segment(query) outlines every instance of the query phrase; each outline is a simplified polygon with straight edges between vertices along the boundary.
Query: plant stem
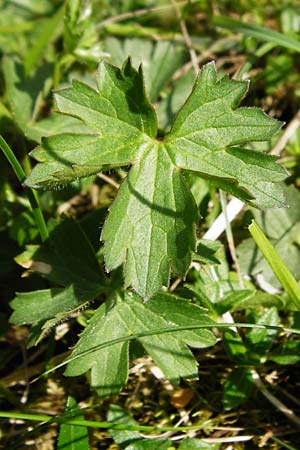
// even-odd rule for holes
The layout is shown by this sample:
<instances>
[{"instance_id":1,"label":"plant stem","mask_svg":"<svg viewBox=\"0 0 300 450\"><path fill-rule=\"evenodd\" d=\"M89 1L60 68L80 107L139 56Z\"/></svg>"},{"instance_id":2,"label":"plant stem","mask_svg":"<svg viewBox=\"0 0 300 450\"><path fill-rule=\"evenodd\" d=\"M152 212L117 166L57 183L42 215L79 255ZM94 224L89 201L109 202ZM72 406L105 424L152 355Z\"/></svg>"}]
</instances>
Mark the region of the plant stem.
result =
<instances>
[{"instance_id":1,"label":"plant stem","mask_svg":"<svg viewBox=\"0 0 300 450\"><path fill-rule=\"evenodd\" d=\"M254 324L234 322L230 323L218 322L214 322L210 324L177 326L169 326L165 328L159 328L139 333L129 335L107 341L83 351L75 356L71 356L60 363L44 372L30 382L32 383L49 374L65 366L71 362L96 351L122 342L129 342L146 336L150 336L160 334L171 333L181 331L201 329L223 329L235 327L238 328L253 329L265 329L276 330L280 332L292 333L295 334L300 335L300 329L282 327L273 325L261 324Z\"/></svg>"},{"instance_id":2,"label":"plant stem","mask_svg":"<svg viewBox=\"0 0 300 450\"><path fill-rule=\"evenodd\" d=\"M48 231L46 225L39 203L39 199L37 193L28 187L23 187L32 209L36 224L38 228L41 238L43 242L48 238ZM22 185L26 177L25 173L21 165L14 154L10 147L0 134L0 147L4 154L14 171L18 179Z\"/></svg>"},{"instance_id":3,"label":"plant stem","mask_svg":"<svg viewBox=\"0 0 300 450\"><path fill-rule=\"evenodd\" d=\"M95 26L97 30L107 25L108 24L137 18L137 17L149 14L159 13L172 8L173 6L169 4L165 4L167 5L161 5L153 7L140 9L123 13L113 16L107 18L102 21ZM178 6L183 6L187 4L189 2L185 1L182 1L177 3Z\"/></svg>"},{"instance_id":4,"label":"plant stem","mask_svg":"<svg viewBox=\"0 0 300 450\"><path fill-rule=\"evenodd\" d=\"M61 417L57 416L44 415L40 414L20 413L12 411L13 412L8 412L0 411L0 417L4 418L36 421L38 422L61 423L78 426L86 426L94 428L109 429L119 430L144 431L180 431L199 430L203 428L210 428L207 423L189 426L180 426L176 427L172 426L159 426L137 425L131 425L119 423L112 423L104 421L95 421L80 419L73 418L69 418L63 415ZM213 430L216 427L212 426Z\"/></svg>"},{"instance_id":5,"label":"plant stem","mask_svg":"<svg viewBox=\"0 0 300 450\"><path fill-rule=\"evenodd\" d=\"M190 58L196 75L198 75L199 69L199 67L197 59L197 55L194 48L185 22L183 18L180 10L178 5L175 0L171 0L172 4L174 8L180 24L181 31L190 54Z\"/></svg>"},{"instance_id":6,"label":"plant stem","mask_svg":"<svg viewBox=\"0 0 300 450\"><path fill-rule=\"evenodd\" d=\"M225 227L227 241L228 243L230 253L235 266L238 277L240 287L243 289L245 288L243 279L238 259L236 252L234 241L231 225L227 214L227 206L226 197L225 193L221 190L220 191L220 197L222 209L222 211L224 215L226 229Z\"/></svg>"},{"instance_id":7,"label":"plant stem","mask_svg":"<svg viewBox=\"0 0 300 450\"><path fill-rule=\"evenodd\" d=\"M280 444L281 446L281 447L291 450L298 450L294 447L293 447L286 443L274 436L271 436L271 439L276 442Z\"/></svg>"},{"instance_id":8,"label":"plant stem","mask_svg":"<svg viewBox=\"0 0 300 450\"><path fill-rule=\"evenodd\" d=\"M60 80L61 72L61 61L60 59L56 61L54 65L53 76L53 87L54 91L58 89Z\"/></svg>"}]
</instances>

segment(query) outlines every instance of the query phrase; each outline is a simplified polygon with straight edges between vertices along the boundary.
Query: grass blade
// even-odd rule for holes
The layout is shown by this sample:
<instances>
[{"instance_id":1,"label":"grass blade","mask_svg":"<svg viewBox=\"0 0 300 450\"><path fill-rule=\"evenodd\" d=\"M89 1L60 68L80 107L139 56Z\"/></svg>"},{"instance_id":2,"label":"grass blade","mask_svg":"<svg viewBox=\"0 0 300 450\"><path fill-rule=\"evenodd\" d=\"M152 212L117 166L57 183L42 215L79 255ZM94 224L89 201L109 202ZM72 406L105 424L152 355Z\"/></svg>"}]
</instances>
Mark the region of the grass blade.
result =
<instances>
[{"instance_id":1,"label":"grass blade","mask_svg":"<svg viewBox=\"0 0 300 450\"><path fill-rule=\"evenodd\" d=\"M35 221L39 231L41 238L43 242L48 238L48 232L46 224L41 210L39 205L39 201L37 193L31 189L25 186L24 190L27 197L29 201L34 215ZM9 162L21 184L22 184L26 177L25 173L21 165L15 156L12 150L2 136L0 134L0 148Z\"/></svg>"},{"instance_id":2,"label":"grass blade","mask_svg":"<svg viewBox=\"0 0 300 450\"><path fill-rule=\"evenodd\" d=\"M276 330L280 332L285 332L300 335L300 329L262 324L251 324L234 322L232 323L217 323L201 325L181 326L175 326L177 327L170 326L166 328L161 328L139 333L133 334L123 337L110 340L81 352L81 353L67 359L44 372L36 378L32 380L32 383L49 374L65 366L69 363L88 354L92 353L97 350L117 344L121 342L125 342L132 341L141 337L167 333L178 331L202 329L203 328L210 328L223 329L230 328L234 326L236 327L254 329L252 328L261 329Z\"/></svg>"},{"instance_id":3,"label":"grass blade","mask_svg":"<svg viewBox=\"0 0 300 450\"><path fill-rule=\"evenodd\" d=\"M254 220L249 227L249 230L252 236L263 255L267 262L268 262L276 277L295 304L298 310L300 311L300 287L298 283L295 279L286 265L276 251L272 245L269 240Z\"/></svg>"},{"instance_id":4,"label":"grass blade","mask_svg":"<svg viewBox=\"0 0 300 450\"><path fill-rule=\"evenodd\" d=\"M43 29L40 36L35 42L35 43L28 52L25 58L24 63L25 72L27 76L29 75L40 59L45 49L48 44L56 35L56 30L59 25L62 21L64 16L64 4L44 25Z\"/></svg>"},{"instance_id":5,"label":"grass blade","mask_svg":"<svg viewBox=\"0 0 300 450\"><path fill-rule=\"evenodd\" d=\"M239 32L247 36L253 37L260 40L276 44L283 47L296 51L296 52L300 52L300 41L284 34L268 28L259 25L246 23L240 20L234 19L228 17L222 16L215 16L213 19L213 24L220 27L228 29L232 31Z\"/></svg>"}]
</instances>

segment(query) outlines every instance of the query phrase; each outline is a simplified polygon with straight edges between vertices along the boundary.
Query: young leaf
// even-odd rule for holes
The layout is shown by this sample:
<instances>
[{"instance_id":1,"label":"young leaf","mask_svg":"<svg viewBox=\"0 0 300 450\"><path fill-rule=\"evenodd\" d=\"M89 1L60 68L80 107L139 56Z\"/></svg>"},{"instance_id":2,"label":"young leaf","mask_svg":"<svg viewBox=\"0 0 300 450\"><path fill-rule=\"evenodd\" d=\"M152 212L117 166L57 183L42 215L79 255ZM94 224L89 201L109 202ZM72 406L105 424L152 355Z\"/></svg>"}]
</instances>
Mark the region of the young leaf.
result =
<instances>
[{"instance_id":1,"label":"young leaf","mask_svg":"<svg viewBox=\"0 0 300 450\"><path fill-rule=\"evenodd\" d=\"M197 364L186 343L195 347L205 347L215 344L215 336L209 330L201 330L203 334L194 332L181 331L163 334L155 334L155 330L170 326L191 324L191 317L194 317L192 323L200 325L210 325L214 323L196 306L183 299L177 305L177 299L173 300L173 315L169 320L165 319L164 315L157 312L156 301L159 301L163 311L169 309L170 297L162 295L151 305L152 300L144 304L141 298L135 294L128 293L124 300L117 298L106 302L100 307L83 333L70 358L75 357L74 361L70 361L65 372L66 376L77 376L91 369L91 384L97 391L100 396L118 393L127 380L128 366L129 340L125 340L104 347L105 343L115 339L123 338L140 333L153 330L153 335L137 338L147 352L160 367L167 378L177 382L180 377L197 377ZM189 314L186 319L181 309L184 305ZM95 349L93 351L78 357L82 353Z\"/></svg>"},{"instance_id":2,"label":"young leaf","mask_svg":"<svg viewBox=\"0 0 300 450\"><path fill-rule=\"evenodd\" d=\"M218 78L214 64L207 64L202 70L188 99L176 117L170 133L162 140L157 138L156 115L145 93L142 71L135 71L128 59L121 70L103 62L100 64L97 79L98 91L82 83L74 81L72 87L56 92L56 103L60 112L80 119L89 127L90 132L79 134L62 134L44 139L41 146L31 153L39 161L25 183L34 188L52 188L111 167L133 165L119 192L102 232L102 238L105 244L105 260L107 269L111 270L125 263L126 286L130 285L145 299L151 298L163 285L168 285L171 271L178 276L184 277L189 267L196 244L194 233L198 220L197 208L180 169L191 170L244 200L261 207L281 206L284 202L280 187L276 183L284 179L286 175L285 170L275 162L274 157L244 148L233 147L249 142L268 139L281 127L279 122L266 116L261 110L254 108L236 108L249 87L247 82L230 80L226 77Z\"/></svg>"}]
</instances>

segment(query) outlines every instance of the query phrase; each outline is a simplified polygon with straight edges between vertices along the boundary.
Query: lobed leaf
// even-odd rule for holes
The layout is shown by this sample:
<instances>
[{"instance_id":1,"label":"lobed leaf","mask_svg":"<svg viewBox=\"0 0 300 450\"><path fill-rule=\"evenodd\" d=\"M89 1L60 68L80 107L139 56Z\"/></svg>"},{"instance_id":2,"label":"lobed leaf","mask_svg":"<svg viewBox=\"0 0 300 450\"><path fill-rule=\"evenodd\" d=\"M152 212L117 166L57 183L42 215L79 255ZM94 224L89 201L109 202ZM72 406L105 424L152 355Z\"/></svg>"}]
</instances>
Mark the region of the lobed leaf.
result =
<instances>
[{"instance_id":1,"label":"lobed leaf","mask_svg":"<svg viewBox=\"0 0 300 450\"><path fill-rule=\"evenodd\" d=\"M90 132L83 134L67 133L46 138L42 141L42 145L33 150L31 155L41 163L34 167L26 182L30 186L37 188L53 188L62 183L70 182L97 172L108 166L119 166L126 165L135 161L137 153L144 144L151 141L150 136L154 137L156 133L156 117L154 111L145 94L142 71L137 72L128 60L121 70L103 62L99 66L97 78L98 91L79 81L73 80L72 87L58 91L55 95L56 104L60 112L80 119L88 126Z\"/></svg>"},{"instance_id":2,"label":"lobed leaf","mask_svg":"<svg viewBox=\"0 0 300 450\"><path fill-rule=\"evenodd\" d=\"M171 324L185 325L188 319L184 317L180 308L185 305L184 310L190 308L189 316L193 315L195 324L212 324L211 320L196 306L183 299L177 304L177 300L173 302L173 311L178 317L168 320L156 309L155 302L152 306L152 300L146 303L136 294L127 294L124 300L119 298L114 298L102 305L98 310L83 333L80 340L73 350L71 358L76 358L69 362L64 375L77 376L91 369L91 384L97 391L100 396L118 393L127 380L128 364L129 342L125 341L106 346L101 348L101 345L112 340L136 334L161 328L166 328ZM147 352L159 366L167 378L177 383L180 377L197 377L197 363L186 344L198 347L205 347L215 344L214 334L207 330L202 330L203 334L194 332L181 331L164 334L141 337L137 339L143 346ZM159 300L160 305L168 309L170 298L162 295ZM79 355L93 349L93 351L78 357Z\"/></svg>"},{"instance_id":3,"label":"lobed leaf","mask_svg":"<svg viewBox=\"0 0 300 450\"><path fill-rule=\"evenodd\" d=\"M126 261L125 272L125 283L132 286L143 298L147 299L160 289L162 285L168 285L171 271L178 276L184 276L191 262L192 253L195 247L195 229L198 218L198 212L192 196L187 187L184 179L180 173L173 165L165 148L161 143L149 145L148 150L144 152L143 159L137 162L122 185L116 200L113 205L102 232L102 238L105 244L105 256L106 266L109 271L117 267Z\"/></svg>"},{"instance_id":4,"label":"lobed leaf","mask_svg":"<svg viewBox=\"0 0 300 450\"><path fill-rule=\"evenodd\" d=\"M91 244L80 226L71 219L64 218L60 223L52 222L52 229L47 242L41 246L28 246L25 252L17 257L17 262L33 272L38 273L62 288L53 288L31 292L17 293L10 305L14 311L9 320L15 324L31 324L33 334L30 345L38 343L47 333L54 326L61 321L66 319L69 315L93 300L101 293L109 288L108 281L102 272Z\"/></svg>"},{"instance_id":5,"label":"lobed leaf","mask_svg":"<svg viewBox=\"0 0 300 450\"><path fill-rule=\"evenodd\" d=\"M202 177L211 181L218 186L236 196L261 207L284 206L284 198L280 189L273 185L286 178L286 171L274 161L277 158L244 148L237 148L232 146L268 139L281 127L281 123L269 117L261 110L257 108L237 108L238 104L246 93L248 89L248 82L231 80L226 76L218 78L214 63L208 63L202 70L190 96L177 115L170 132L166 137L166 146L175 164L183 169L195 171Z\"/></svg>"},{"instance_id":6,"label":"lobed leaf","mask_svg":"<svg viewBox=\"0 0 300 450\"><path fill-rule=\"evenodd\" d=\"M97 79L97 90L77 81L73 81L72 87L56 92L56 101L59 112L79 119L88 127L86 132L63 134L45 138L32 155L39 161L27 179L26 184L38 188L52 188L115 166L133 165L123 183L104 226L102 236L105 246L105 261L107 270L112 270L123 264L125 268L125 284L132 287L146 300L150 298L163 286L168 286L171 272L180 277L185 276L196 249L195 231L199 217L194 200L186 185L181 169L192 171L243 200L260 207L283 206L285 202L279 183L287 176L285 170L275 162L275 158L246 148L235 147L253 141L269 139L282 126L279 122L270 118L257 108L236 108L248 89L248 83L218 76L213 62L204 66L189 97L176 117L170 132L163 139L157 138L156 115L146 95L142 71L136 71L127 59L121 70L104 62L100 64Z\"/></svg>"},{"instance_id":7,"label":"lobed leaf","mask_svg":"<svg viewBox=\"0 0 300 450\"><path fill-rule=\"evenodd\" d=\"M147 91L152 102L156 101L164 85L168 82L175 71L181 67L185 59L185 55L182 47L175 45L172 41L158 40L154 45L153 41L143 39L135 37L126 39L122 41L114 37L109 36L105 41L105 48L110 54L113 63L120 67L128 55L132 55L132 60L135 67L142 63Z\"/></svg>"}]
</instances>

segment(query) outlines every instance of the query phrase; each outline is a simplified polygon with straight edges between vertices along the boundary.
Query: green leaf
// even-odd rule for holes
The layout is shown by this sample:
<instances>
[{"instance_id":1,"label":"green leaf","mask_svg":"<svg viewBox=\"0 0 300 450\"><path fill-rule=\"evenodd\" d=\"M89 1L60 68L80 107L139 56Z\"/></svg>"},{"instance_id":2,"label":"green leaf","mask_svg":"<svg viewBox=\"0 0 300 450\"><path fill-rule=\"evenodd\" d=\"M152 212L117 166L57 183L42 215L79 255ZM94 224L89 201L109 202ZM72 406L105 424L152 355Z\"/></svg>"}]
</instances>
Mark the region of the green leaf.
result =
<instances>
[{"instance_id":1,"label":"green leaf","mask_svg":"<svg viewBox=\"0 0 300 450\"><path fill-rule=\"evenodd\" d=\"M153 443L151 440L147 439L143 439L138 441L137 441L130 444L124 449L127 450L153 450ZM172 449L170 440L165 439L159 439L155 440L155 450L167 450L171 448Z\"/></svg>"},{"instance_id":2,"label":"green leaf","mask_svg":"<svg viewBox=\"0 0 300 450\"><path fill-rule=\"evenodd\" d=\"M113 37L108 37L105 42L105 48L110 54L113 63L120 67L128 55L130 55L134 66L138 67L142 62L145 82L151 101L156 101L159 94L164 86L169 80L175 71L181 67L184 60L184 52L182 48L170 41L159 40L155 43L149 40L137 38L128 38L122 41Z\"/></svg>"},{"instance_id":3,"label":"green leaf","mask_svg":"<svg viewBox=\"0 0 300 450\"><path fill-rule=\"evenodd\" d=\"M91 384L97 391L100 396L118 393L127 380L128 366L129 341L125 341L98 349L97 346L112 340L159 328L165 328L173 324L190 324L190 320L184 317L181 311L184 301L187 308L192 308L189 317L194 316L194 324L211 324L212 322L201 310L187 301L181 300L177 307L174 299L173 306L173 316L170 320L166 320L164 315L156 312L157 305L156 300L143 303L141 298L135 294L127 293L125 299L114 298L104 303L97 311L82 335L71 356L74 360L69 362L65 374L69 376L77 376L91 369ZM165 334L148 336L137 338L148 353L159 366L166 377L176 383L180 377L197 377L197 363L186 344L198 347L205 347L214 343L216 339L210 332L198 335L184 331L179 331ZM162 310L168 310L171 298L162 296L160 300ZM95 348L95 350L79 357L80 354Z\"/></svg>"},{"instance_id":4,"label":"green leaf","mask_svg":"<svg viewBox=\"0 0 300 450\"><path fill-rule=\"evenodd\" d=\"M25 252L16 258L19 263L32 271L41 275L60 286L64 285L65 289L57 288L21 293L17 293L16 297L10 304L14 311L9 320L14 324L33 324L35 338L31 342L36 344L46 335L49 330L59 322L66 319L71 313L83 307L89 302L95 299L99 294L108 289L108 281L102 273L91 244L79 225L71 219L64 218L60 223L52 223L53 228L50 233L49 240L42 246L28 246Z\"/></svg>"},{"instance_id":5,"label":"green leaf","mask_svg":"<svg viewBox=\"0 0 300 450\"><path fill-rule=\"evenodd\" d=\"M224 347L227 353L235 362L239 362L243 363L246 361L247 355L247 349L241 337L236 331L229 330L224 332L223 337L223 341Z\"/></svg>"},{"instance_id":6,"label":"green leaf","mask_svg":"<svg viewBox=\"0 0 300 450\"><path fill-rule=\"evenodd\" d=\"M47 137L54 134L69 133L85 133L90 131L88 127L80 120L70 116L63 116L57 113L53 113L48 117L32 124L26 131L26 137L29 139L38 143L41 143L43 137Z\"/></svg>"},{"instance_id":7,"label":"green leaf","mask_svg":"<svg viewBox=\"0 0 300 450\"><path fill-rule=\"evenodd\" d=\"M177 80L172 88L170 93L163 97L158 106L157 111L158 120L160 128L168 131L179 109L183 106L193 87L194 81L194 74L191 70L189 72Z\"/></svg>"},{"instance_id":8,"label":"green leaf","mask_svg":"<svg viewBox=\"0 0 300 450\"><path fill-rule=\"evenodd\" d=\"M52 17L44 19L40 25L38 31L38 35L35 40L35 45L32 45L26 55L24 62L24 67L26 76L30 75L42 58L44 52L47 47L57 36L57 31L61 24L63 19L64 13L64 5L58 9Z\"/></svg>"},{"instance_id":9,"label":"green leaf","mask_svg":"<svg viewBox=\"0 0 300 450\"><path fill-rule=\"evenodd\" d=\"M59 111L80 119L92 130L87 134L63 134L44 139L41 146L34 150L32 154L40 163L33 170L27 180L27 184L36 188L43 187L52 188L64 183L99 172L108 166L117 166L126 165L134 161L137 155L156 133L156 119L154 111L145 94L142 72L135 71L128 60L121 70L102 62L99 67L97 79L98 91L83 83L73 80L72 86L56 93L55 98Z\"/></svg>"},{"instance_id":10,"label":"green leaf","mask_svg":"<svg viewBox=\"0 0 300 450\"><path fill-rule=\"evenodd\" d=\"M234 408L240 405L243 401L247 399L253 389L254 385L253 379L250 370L242 367L237 368L232 370L225 382L224 387L223 402L225 410L229 410Z\"/></svg>"},{"instance_id":11,"label":"green leaf","mask_svg":"<svg viewBox=\"0 0 300 450\"><path fill-rule=\"evenodd\" d=\"M60 427L59 435L57 445L57 450L89 450L88 430L86 426L76 426L66 423L62 423ZM79 419L84 419L84 417L80 411L80 410L75 399L71 397L68 397L67 404L65 410L65 412L69 417Z\"/></svg>"},{"instance_id":12,"label":"green leaf","mask_svg":"<svg viewBox=\"0 0 300 450\"><path fill-rule=\"evenodd\" d=\"M37 236L39 232L36 226L34 215L33 216L32 212L27 210L28 211L23 211L19 214L15 216L12 224L9 230L9 236L13 239L17 241L20 246L24 246L27 243L34 240Z\"/></svg>"},{"instance_id":13,"label":"green leaf","mask_svg":"<svg viewBox=\"0 0 300 450\"><path fill-rule=\"evenodd\" d=\"M254 328L247 333L245 342L250 358L252 362L263 363L267 358L267 354L270 349L277 334L277 330L263 329ZM264 313L255 314L255 324L263 324L275 326L279 326L279 319L277 309L274 307L269 308Z\"/></svg>"},{"instance_id":14,"label":"green leaf","mask_svg":"<svg viewBox=\"0 0 300 450\"><path fill-rule=\"evenodd\" d=\"M204 310L186 300L170 294L164 294L160 293L151 299L146 305L154 312L162 316L165 320L174 325L183 326L188 325L213 324L213 321L206 315ZM201 348L213 345L216 343L216 338L210 330L201 329L197 330L181 331L180 336L189 346L196 348Z\"/></svg>"},{"instance_id":15,"label":"green leaf","mask_svg":"<svg viewBox=\"0 0 300 450\"><path fill-rule=\"evenodd\" d=\"M281 296L276 295L272 295L264 292L259 291L255 291L248 289L243 290L230 292L222 299L215 304L216 311L221 315L228 311L232 312L241 310L250 309L255 309L263 306L268 307L275 306L280 309L284 307L285 303Z\"/></svg>"},{"instance_id":16,"label":"green leaf","mask_svg":"<svg viewBox=\"0 0 300 450\"><path fill-rule=\"evenodd\" d=\"M213 266L212 271L208 270L193 270L193 283L187 283L186 287L196 294L198 302L202 305L219 314L222 314L222 301L231 295L239 297L241 290L238 278L235 272L230 272L229 269L227 260L224 249L221 246L218 255L219 264ZM255 292L254 286L250 282L246 282L246 291L250 291Z\"/></svg>"},{"instance_id":17,"label":"green leaf","mask_svg":"<svg viewBox=\"0 0 300 450\"><path fill-rule=\"evenodd\" d=\"M193 261L196 261L203 264L209 264L213 265L222 263L219 260L216 255L218 251L222 248L222 244L220 242L216 241L211 241L206 239L202 239L202 240L197 241L197 247L196 251L193 256Z\"/></svg>"},{"instance_id":18,"label":"green leaf","mask_svg":"<svg viewBox=\"0 0 300 450\"><path fill-rule=\"evenodd\" d=\"M27 185L37 188L53 188L108 168L133 164L120 189L103 229L102 236L105 246L104 253L107 270L113 270L123 263L125 267L125 284L132 287L145 299L151 298L163 285L168 285L171 272L180 277L184 277L189 267L196 246L195 231L198 220L198 212L193 198L185 182L181 169L191 170L244 200L263 207L281 206L284 202L278 182L286 178L285 170L275 162L274 157L244 148L237 148L232 146L268 139L281 127L279 122L266 116L261 110L254 108L236 108L248 88L248 83L217 77L214 64L207 64L202 70L188 99L176 117L170 133L162 140L157 138L156 115L145 93L142 71L136 71L128 60L120 70L104 62L100 64L97 79L97 90L75 80L71 87L55 93L57 106L61 113L79 118L91 131L81 134L68 133L45 138L42 144L31 153L39 162L26 180Z\"/></svg>"},{"instance_id":19,"label":"green leaf","mask_svg":"<svg viewBox=\"0 0 300 450\"><path fill-rule=\"evenodd\" d=\"M107 416L107 421L113 425L118 424L131 425L137 425L136 421L121 407L117 405L111 403L109 406ZM115 443L125 445L130 442L139 439L141 439L139 431L129 430L118 430L110 429L110 433Z\"/></svg>"},{"instance_id":20,"label":"green leaf","mask_svg":"<svg viewBox=\"0 0 300 450\"><path fill-rule=\"evenodd\" d=\"M299 40L292 37L266 27L254 24L243 22L243 21L224 16L214 16L213 21L214 24L220 27L227 28L235 32L241 32L247 36L251 36L260 40L273 43L280 46L300 52L300 44Z\"/></svg>"},{"instance_id":21,"label":"green leaf","mask_svg":"<svg viewBox=\"0 0 300 450\"><path fill-rule=\"evenodd\" d=\"M200 449L205 450L216 450L220 447L219 446L218 444L212 445L203 441L203 440L195 438L184 438L186 439L182 440L178 448L178 450L196 450Z\"/></svg>"},{"instance_id":22,"label":"green leaf","mask_svg":"<svg viewBox=\"0 0 300 450\"><path fill-rule=\"evenodd\" d=\"M198 218L196 206L182 176L174 166L163 144L150 145L148 152L143 154L143 160L136 163L123 183L105 224L102 234L102 239L105 244L105 257L106 267L110 272L126 260L125 281L126 286L131 285L143 298L147 299L160 289L162 285L168 285L171 270L175 274L181 278L185 275L191 262L191 254L195 247L195 224Z\"/></svg>"},{"instance_id":23,"label":"green leaf","mask_svg":"<svg viewBox=\"0 0 300 450\"><path fill-rule=\"evenodd\" d=\"M69 56L68 54L74 54L79 60L95 62L98 62L101 57L106 56L102 50L102 44L99 39L93 19L95 19L95 8L93 8L93 2L80 0L68 0L66 3L66 8L64 20L64 31L63 40L65 53Z\"/></svg>"},{"instance_id":24,"label":"green leaf","mask_svg":"<svg viewBox=\"0 0 300 450\"><path fill-rule=\"evenodd\" d=\"M86 5L86 12L82 11L83 7L83 2L80 0L68 0L66 3L64 19L64 36L63 36L65 51L68 53L72 53L76 48L83 36L85 29L89 28L90 24L90 19L91 9L88 9L88 5Z\"/></svg>"},{"instance_id":25,"label":"green leaf","mask_svg":"<svg viewBox=\"0 0 300 450\"><path fill-rule=\"evenodd\" d=\"M43 92L45 85L51 74L51 69L50 65L46 64L39 68L37 70L31 77L25 77L24 68L20 61L16 58L6 56L3 60L3 72L5 80L7 99L15 121L18 126L25 134L29 133L37 112L42 105L43 99Z\"/></svg>"},{"instance_id":26,"label":"green leaf","mask_svg":"<svg viewBox=\"0 0 300 450\"><path fill-rule=\"evenodd\" d=\"M284 365L295 364L300 361L300 341L292 340L285 342L269 354L268 360L274 361L277 364Z\"/></svg>"},{"instance_id":27,"label":"green leaf","mask_svg":"<svg viewBox=\"0 0 300 450\"><path fill-rule=\"evenodd\" d=\"M249 149L232 147L236 145L245 144L250 141L259 141L269 139L281 127L280 123L264 114L262 110L255 108L237 108L238 104L245 95L248 89L248 82L231 80L226 76L218 78L214 64L209 62L202 70L190 96L176 117L170 133L166 137L166 146L175 164L183 169L195 171L203 178L211 181L223 189L244 200L261 207L284 206L284 198L281 192L281 188L273 184L283 180L286 176L285 170L274 162L276 158Z\"/></svg>"},{"instance_id":28,"label":"green leaf","mask_svg":"<svg viewBox=\"0 0 300 450\"><path fill-rule=\"evenodd\" d=\"M68 311L69 312L77 307L82 305L85 301L90 300L86 297L78 297L78 294L74 291L74 287L72 286L66 289L56 289L38 290L31 292L17 293L15 299L11 301L10 306L15 310L10 318L10 322L18 325L25 324L34 324L44 320L52 318L64 311Z\"/></svg>"},{"instance_id":29,"label":"green leaf","mask_svg":"<svg viewBox=\"0 0 300 450\"><path fill-rule=\"evenodd\" d=\"M41 246L27 246L24 254L19 255L15 260L28 269L41 275L60 286L68 286L73 284L77 290L83 294L94 295L100 292L103 286L107 285L107 280L101 269L92 246L86 235L78 223L69 218L64 218L59 222L52 220L50 224L52 228L47 242Z\"/></svg>"}]
</instances>

